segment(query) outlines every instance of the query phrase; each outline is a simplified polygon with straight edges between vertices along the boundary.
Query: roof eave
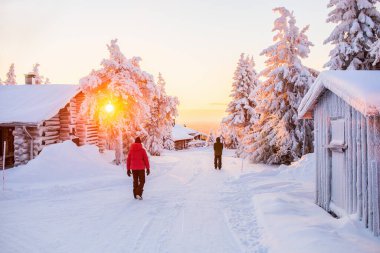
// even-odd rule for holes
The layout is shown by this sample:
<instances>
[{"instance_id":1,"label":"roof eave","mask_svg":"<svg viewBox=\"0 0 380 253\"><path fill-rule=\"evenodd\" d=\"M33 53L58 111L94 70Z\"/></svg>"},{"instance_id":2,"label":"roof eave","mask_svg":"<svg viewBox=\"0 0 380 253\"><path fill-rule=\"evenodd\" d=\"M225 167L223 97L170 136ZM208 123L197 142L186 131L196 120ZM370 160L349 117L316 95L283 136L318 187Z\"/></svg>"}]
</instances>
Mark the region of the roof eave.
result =
<instances>
[{"instance_id":1,"label":"roof eave","mask_svg":"<svg viewBox=\"0 0 380 253\"><path fill-rule=\"evenodd\" d=\"M8 122L4 123L0 123L0 126L3 127L16 127L20 126L33 127L38 127L40 124L40 122L36 123L26 122Z\"/></svg>"}]
</instances>

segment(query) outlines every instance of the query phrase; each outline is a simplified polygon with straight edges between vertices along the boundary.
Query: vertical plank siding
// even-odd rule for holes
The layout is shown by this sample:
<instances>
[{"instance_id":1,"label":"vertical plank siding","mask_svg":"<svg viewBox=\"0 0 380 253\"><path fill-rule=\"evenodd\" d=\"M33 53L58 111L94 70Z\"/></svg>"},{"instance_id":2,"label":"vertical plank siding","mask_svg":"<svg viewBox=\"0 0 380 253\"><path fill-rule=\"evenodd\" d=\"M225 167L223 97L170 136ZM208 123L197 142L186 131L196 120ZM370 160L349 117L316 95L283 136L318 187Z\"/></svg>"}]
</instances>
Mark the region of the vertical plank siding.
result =
<instances>
[{"instance_id":1,"label":"vertical plank siding","mask_svg":"<svg viewBox=\"0 0 380 253\"><path fill-rule=\"evenodd\" d=\"M374 137L375 144L374 147L373 145L375 157L374 155L374 161L375 167L373 173L373 179L374 184L373 189L373 217L374 215L373 222L374 234L379 237L380 233L380 192L379 194L380 186L379 182L380 180L380 172L379 174L380 168L380 117L376 117L375 120L374 131L375 139Z\"/></svg>"},{"instance_id":2,"label":"vertical plank siding","mask_svg":"<svg viewBox=\"0 0 380 253\"><path fill-rule=\"evenodd\" d=\"M368 168L367 163L368 165L367 152L367 130L366 125L367 127L366 121L367 119L363 116L361 116L361 131L362 153L362 184L361 182L362 190L361 189L362 197L362 216L359 216L364 224L367 225L368 223L368 204L367 206L368 200Z\"/></svg>"},{"instance_id":3,"label":"vertical plank siding","mask_svg":"<svg viewBox=\"0 0 380 253\"><path fill-rule=\"evenodd\" d=\"M332 160L332 153L328 146L331 139L331 119L343 118L345 121L344 134L347 147L344 153L345 171L341 178L334 181L340 184L338 189L345 191L342 193L344 205L340 206L346 214L356 214L363 224L371 230L376 236L380 236L380 117L366 117L357 111L333 93L327 90L320 98L314 110L315 138L316 166L316 193L315 200L318 205L328 211L333 211L331 206Z\"/></svg>"},{"instance_id":4,"label":"vertical plank siding","mask_svg":"<svg viewBox=\"0 0 380 253\"><path fill-rule=\"evenodd\" d=\"M373 117L369 117L367 120L367 135L368 151L367 155L368 162L367 166L368 166L367 172L368 182L367 181L368 187L368 204L367 202L368 208L367 206L368 212L368 220L367 227L371 230L373 230L373 225L372 227L373 221L372 200L372 165L371 167L373 156L374 156L373 151L373 147L374 143L373 138Z\"/></svg>"}]
</instances>

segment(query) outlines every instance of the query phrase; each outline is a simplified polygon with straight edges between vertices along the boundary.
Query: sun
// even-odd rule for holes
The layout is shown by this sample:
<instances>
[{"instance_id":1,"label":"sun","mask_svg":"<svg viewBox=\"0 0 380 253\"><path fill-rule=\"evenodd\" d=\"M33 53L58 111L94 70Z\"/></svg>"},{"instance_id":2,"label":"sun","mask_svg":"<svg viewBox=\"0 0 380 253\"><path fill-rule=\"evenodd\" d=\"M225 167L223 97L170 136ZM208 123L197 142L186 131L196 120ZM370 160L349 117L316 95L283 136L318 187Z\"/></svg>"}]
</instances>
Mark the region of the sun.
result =
<instances>
[{"instance_id":1,"label":"sun","mask_svg":"<svg viewBox=\"0 0 380 253\"><path fill-rule=\"evenodd\" d=\"M109 102L108 103L105 107L106 112L108 113L112 113L113 112L115 108L114 109L114 105Z\"/></svg>"}]
</instances>

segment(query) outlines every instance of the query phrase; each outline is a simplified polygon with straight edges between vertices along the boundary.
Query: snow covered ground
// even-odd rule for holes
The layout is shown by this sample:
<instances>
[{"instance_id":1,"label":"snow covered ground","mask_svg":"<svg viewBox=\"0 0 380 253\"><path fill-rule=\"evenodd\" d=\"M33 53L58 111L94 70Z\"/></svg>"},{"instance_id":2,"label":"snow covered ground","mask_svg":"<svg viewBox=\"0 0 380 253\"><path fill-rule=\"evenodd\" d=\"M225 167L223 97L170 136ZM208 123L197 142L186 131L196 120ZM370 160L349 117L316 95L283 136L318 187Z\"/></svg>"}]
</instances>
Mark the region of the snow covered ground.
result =
<instances>
[{"instance_id":1,"label":"snow covered ground","mask_svg":"<svg viewBox=\"0 0 380 253\"><path fill-rule=\"evenodd\" d=\"M351 217L335 219L314 204L313 154L289 167L272 167L261 165L251 165L233 157L233 151L227 151L223 158L223 170L214 171L211 148L203 148L174 152L166 152L160 157L152 157L152 173L147 179L143 201L132 199L132 181L122 168L110 164L111 154L99 155L95 147L87 146L78 148L70 141L45 148L40 156L27 165L6 171L6 191L0 193L0 252L229 252L233 253L242 252L380 252L380 239L373 236Z\"/></svg>"}]
</instances>

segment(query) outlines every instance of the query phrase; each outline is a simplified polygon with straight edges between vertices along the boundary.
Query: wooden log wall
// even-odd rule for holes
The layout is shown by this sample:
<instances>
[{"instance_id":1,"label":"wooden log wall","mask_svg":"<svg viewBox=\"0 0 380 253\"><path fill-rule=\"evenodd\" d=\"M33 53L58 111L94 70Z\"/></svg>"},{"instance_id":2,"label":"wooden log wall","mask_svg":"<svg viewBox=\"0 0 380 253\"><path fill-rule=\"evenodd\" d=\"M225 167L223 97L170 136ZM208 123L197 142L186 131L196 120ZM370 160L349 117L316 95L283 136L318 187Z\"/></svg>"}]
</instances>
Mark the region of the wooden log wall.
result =
<instances>
[{"instance_id":1,"label":"wooden log wall","mask_svg":"<svg viewBox=\"0 0 380 253\"><path fill-rule=\"evenodd\" d=\"M42 132L41 141L43 146L45 146L53 144L60 142L60 131L61 125L59 112L58 114L48 120L44 121L40 127Z\"/></svg>"},{"instance_id":2,"label":"wooden log wall","mask_svg":"<svg viewBox=\"0 0 380 253\"><path fill-rule=\"evenodd\" d=\"M71 104L69 104L59 111L59 119L60 123L59 136L59 140L63 141L70 140L71 126L71 114L69 109L69 105Z\"/></svg>"},{"instance_id":3,"label":"wooden log wall","mask_svg":"<svg viewBox=\"0 0 380 253\"><path fill-rule=\"evenodd\" d=\"M87 144L94 145L98 145L99 149L104 152L105 147L104 143L99 141L99 132L98 125L95 121L91 120L87 117L79 114L84 98L84 94L80 92L70 103L73 119L72 121L76 123L72 126L75 127L75 134L79 139L79 145L83 145ZM103 141L105 136L103 132L102 141Z\"/></svg>"},{"instance_id":4,"label":"wooden log wall","mask_svg":"<svg viewBox=\"0 0 380 253\"><path fill-rule=\"evenodd\" d=\"M26 131L30 134L30 136L26 133L22 126L17 126L13 132L14 140L14 159L15 161L14 166L18 166L26 163L33 158L39 154L43 147L41 140L42 134L41 130L37 127L26 127ZM33 142L33 145L30 143Z\"/></svg>"},{"instance_id":5,"label":"wooden log wall","mask_svg":"<svg viewBox=\"0 0 380 253\"><path fill-rule=\"evenodd\" d=\"M315 199L317 204L326 210L331 211L330 205L331 199L331 179L332 173L331 152L327 147L331 139L331 128L330 119L340 117L345 118L345 141L347 145L345 152L345 173L343 182L341 182L344 196L344 206L341 206L346 214L357 214L358 219L378 237L380 234L380 139L380 117L366 117L346 103L330 91L326 91L320 98L314 112L315 135L316 171L316 194Z\"/></svg>"}]
</instances>

